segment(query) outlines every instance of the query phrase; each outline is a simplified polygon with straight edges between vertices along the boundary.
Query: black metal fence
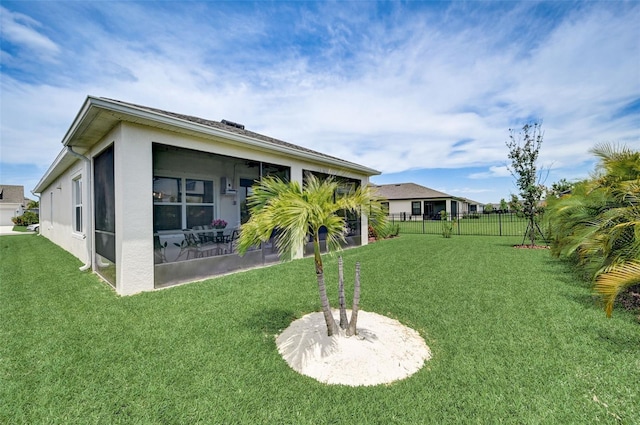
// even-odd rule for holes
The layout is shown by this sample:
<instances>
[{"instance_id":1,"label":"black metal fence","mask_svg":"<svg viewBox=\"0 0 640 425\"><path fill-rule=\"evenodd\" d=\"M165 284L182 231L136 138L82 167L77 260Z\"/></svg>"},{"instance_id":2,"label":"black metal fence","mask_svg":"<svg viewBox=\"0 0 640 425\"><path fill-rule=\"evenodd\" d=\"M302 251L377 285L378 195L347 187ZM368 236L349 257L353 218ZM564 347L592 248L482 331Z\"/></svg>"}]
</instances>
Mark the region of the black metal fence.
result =
<instances>
[{"instance_id":1,"label":"black metal fence","mask_svg":"<svg viewBox=\"0 0 640 425\"><path fill-rule=\"evenodd\" d=\"M400 233L413 234L442 234L446 224L452 225L451 234L456 235L512 236L525 236L528 231L528 220L520 214L512 213L470 213L460 214L445 221L436 217L411 215L407 213L389 214L388 219L390 223L399 225ZM537 217L538 228L541 228L541 217Z\"/></svg>"}]
</instances>

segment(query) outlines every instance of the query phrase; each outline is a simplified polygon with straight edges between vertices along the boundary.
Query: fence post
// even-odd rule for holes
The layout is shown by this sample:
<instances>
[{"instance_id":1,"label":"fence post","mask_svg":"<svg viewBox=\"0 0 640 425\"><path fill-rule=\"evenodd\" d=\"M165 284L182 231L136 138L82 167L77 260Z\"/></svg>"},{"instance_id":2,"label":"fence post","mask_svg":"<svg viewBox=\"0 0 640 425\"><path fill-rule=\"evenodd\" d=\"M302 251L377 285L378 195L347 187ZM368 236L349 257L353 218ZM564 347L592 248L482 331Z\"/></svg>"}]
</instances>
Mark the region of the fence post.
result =
<instances>
[{"instance_id":1,"label":"fence post","mask_svg":"<svg viewBox=\"0 0 640 425\"><path fill-rule=\"evenodd\" d=\"M422 234L425 234L425 220L423 215L422 226Z\"/></svg>"},{"instance_id":2,"label":"fence post","mask_svg":"<svg viewBox=\"0 0 640 425\"><path fill-rule=\"evenodd\" d=\"M499 220L499 236L502 236L502 223L501 218L502 214L500 213L498 214Z\"/></svg>"}]
</instances>

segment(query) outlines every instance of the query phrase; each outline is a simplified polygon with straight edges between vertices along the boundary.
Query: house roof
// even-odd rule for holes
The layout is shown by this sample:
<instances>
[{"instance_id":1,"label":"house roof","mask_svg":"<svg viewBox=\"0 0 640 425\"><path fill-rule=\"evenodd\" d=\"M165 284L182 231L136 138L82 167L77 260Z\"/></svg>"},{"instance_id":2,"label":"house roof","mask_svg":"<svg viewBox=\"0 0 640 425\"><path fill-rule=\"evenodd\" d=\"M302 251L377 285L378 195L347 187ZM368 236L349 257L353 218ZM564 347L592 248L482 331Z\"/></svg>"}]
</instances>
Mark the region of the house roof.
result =
<instances>
[{"instance_id":1,"label":"house roof","mask_svg":"<svg viewBox=\"0 0 640 425\"><path fill-rule=\"evenodd\" d=\"M317 155L324 158L347 163L353 166L360 167L358 164L353 163L300 146L244 129L244 125L234 124L226 120L216 121L183 114L176 113L155 108L148 107L112 99L102 98L102 99L133 107L189 122L245 136L271 144L281 146L294 151L298 151Z\"/></svg>"},{"instance_id":2,"label":"house roof","mask_svg":"<svg viewBox=\"0 0 640 425\"><path fill-rule=\"evenodd\" d=\"M25 202L24 193L24 187L20 185L0 185L0 203L10 204L22 204Z\"/></svg>"},{"instance_id":3,"label":"house roof","mask_svg":"<svg viewBox=\"0 0 640 425\"><path fill-rule=\"evenodd\" d=\"M355 171L369 176L380 174L377 170L264 135L247 130L243 127L227 121L215 121L107 98L88 96L62 141L65 148L58 156L36 187L35 191L38 192L45 188L55 177L59 173L78 159L66 147L77 147L81 149L88 149L120 122L130 122L181 133L214 139L220 142L250 147L257 150L277 152L300 159L321 164L336 171L343 170Z\"/></svg>"},{"instance_id":4,"label":"house roof","mask_svg":"<svg viewBox=\"0 0 640 425\"><path fill-rule=\"evenodd\" d=\"M374 187L378 194L380 196L389 200L420 199L437 198L454 198L453 196L436 190L413 183L400 183L398 184L392 184L378 185Z\"/></svg>"}]
</instances>

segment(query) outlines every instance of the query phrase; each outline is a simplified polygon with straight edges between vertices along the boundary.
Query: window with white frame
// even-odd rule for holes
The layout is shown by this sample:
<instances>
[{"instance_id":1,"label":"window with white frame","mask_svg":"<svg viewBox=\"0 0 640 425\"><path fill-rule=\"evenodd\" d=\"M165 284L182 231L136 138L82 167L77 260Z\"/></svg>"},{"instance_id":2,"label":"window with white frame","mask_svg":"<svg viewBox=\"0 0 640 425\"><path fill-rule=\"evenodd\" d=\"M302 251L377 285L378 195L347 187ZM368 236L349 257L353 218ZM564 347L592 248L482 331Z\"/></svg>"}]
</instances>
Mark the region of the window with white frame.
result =
<instances>
[{"instance_id":1,"label":"window with white frame","mask_svg":"<svg viewBox=\"0 0 640 425\"><path fill-rule=\"evenodd\" d=\"M196 226L209 225L214 219L214 185L212 180L154 176L153 185L154 219L154 231L192 228Z\"/></svg>"},{"instance_id":2,"label":"window with white frame","mask_svg":"<svg viewBox=\"0 0 640 425\"><path fill-rule=\"evenodd\" d=\"M82 194L82 180L80 175L72 181L72 188L73 210L73 226L74 232L81 233L83 232L83 224L82 213L83 209Z\"/></svg>"}]
</instances>

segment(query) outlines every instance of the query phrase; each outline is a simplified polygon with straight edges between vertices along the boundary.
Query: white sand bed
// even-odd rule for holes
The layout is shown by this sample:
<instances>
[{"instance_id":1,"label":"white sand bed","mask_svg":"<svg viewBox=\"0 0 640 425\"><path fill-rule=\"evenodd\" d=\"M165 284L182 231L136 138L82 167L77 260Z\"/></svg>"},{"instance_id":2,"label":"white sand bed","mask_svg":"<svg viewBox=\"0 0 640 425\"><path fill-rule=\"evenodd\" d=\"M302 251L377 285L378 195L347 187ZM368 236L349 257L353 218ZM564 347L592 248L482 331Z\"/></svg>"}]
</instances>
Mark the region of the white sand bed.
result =
<instances>
[{"instance_id":1,"label":"white sand bed","mask_svg":"<svg viewBox=\"0 0 640 425\"><path fill-rule=\"evenodd\" d=\"M339 384L351 386L369 386L389 383L406 378L418 371L432 355L423 338L414 330L403 325L398 321L381 315L359 310L357 325L358 335L347 338L341 329L341 335L328 337L326 326L322 312L311 313L295 321L276 338L276 344L281 355L292 368L302 374L328 384ZM339 311L334 309L333 316L339 321ZM348 317L352 317L349 310Z\"/></svg>"}]
</instances>

